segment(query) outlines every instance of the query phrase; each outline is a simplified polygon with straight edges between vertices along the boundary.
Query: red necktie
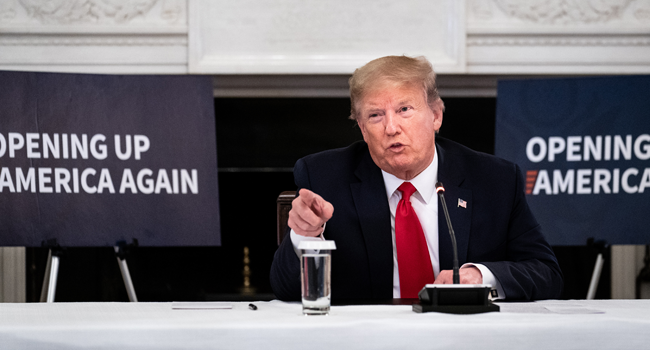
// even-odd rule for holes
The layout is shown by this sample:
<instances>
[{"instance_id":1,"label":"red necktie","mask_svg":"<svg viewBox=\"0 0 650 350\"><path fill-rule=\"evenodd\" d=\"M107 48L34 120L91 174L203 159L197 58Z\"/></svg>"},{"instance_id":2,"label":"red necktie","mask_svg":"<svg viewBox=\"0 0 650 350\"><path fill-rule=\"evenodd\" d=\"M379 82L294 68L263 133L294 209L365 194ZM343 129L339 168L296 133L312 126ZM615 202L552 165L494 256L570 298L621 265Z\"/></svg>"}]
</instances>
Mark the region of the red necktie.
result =
<instances>
[{"instance_id":1,"label":"red necktie","mask_svg":"<svg viewBox=\"0 0 650 350\"><path fill-rule=\"evenodd\" d=\"M397 189L402 192L402 197L398 204L395 219L395 227L396 245L400 284L400 290L401 298L416 298L419 291L427 284L434 282L434 275L425 236L418 218L410 202L410 197L416 190L414 186L409 182L405 182Z\"/></svg>"}]
</instances>

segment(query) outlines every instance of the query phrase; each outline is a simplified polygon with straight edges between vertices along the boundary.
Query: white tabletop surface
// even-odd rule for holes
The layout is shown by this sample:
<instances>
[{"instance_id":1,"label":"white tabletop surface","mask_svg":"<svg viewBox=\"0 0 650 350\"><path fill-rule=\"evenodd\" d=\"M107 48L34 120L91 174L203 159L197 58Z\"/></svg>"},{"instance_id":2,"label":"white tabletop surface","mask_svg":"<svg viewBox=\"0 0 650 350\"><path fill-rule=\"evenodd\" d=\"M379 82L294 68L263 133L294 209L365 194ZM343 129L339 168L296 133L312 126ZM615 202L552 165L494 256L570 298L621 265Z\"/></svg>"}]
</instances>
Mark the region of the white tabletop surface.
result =
<instances>
[{"instance_id":1,"label":"white tabletop surface","mask_svg":"<svg viewBox=\"0 0 650 350\"><path fill-rule=\"evenodd\" d=\"M247 303L232 303L232 309L182 310L172 309L172 303L106 303L0 304L0 349L265 349L437 349L462 348L485 349L650 349L650 300L609 300L583 301L546 301L530 303L499 303L502 312L471 315L453 315L437 313L416 314L408 306L376 305L358 306L333 306L329 316L302 316L300 303L270 302L256 302L257 311L250 310Z\"/></svg>"}]
</instances>

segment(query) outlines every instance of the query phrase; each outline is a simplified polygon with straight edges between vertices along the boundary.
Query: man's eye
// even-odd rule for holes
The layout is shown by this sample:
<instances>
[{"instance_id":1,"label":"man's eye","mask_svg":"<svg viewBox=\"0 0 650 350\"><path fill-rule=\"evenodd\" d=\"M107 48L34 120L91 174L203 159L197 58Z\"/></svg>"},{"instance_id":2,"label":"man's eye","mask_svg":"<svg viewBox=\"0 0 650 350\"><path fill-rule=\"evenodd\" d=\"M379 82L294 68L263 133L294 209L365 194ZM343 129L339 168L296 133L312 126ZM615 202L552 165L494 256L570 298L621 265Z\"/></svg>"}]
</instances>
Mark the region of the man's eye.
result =
<instances>
[{"instance_id":1,"label":"man's eye","mask_svg":"<svg viewBox=\"0 0 650 350\"><path fill-rule=\"evenodd\" d=\"M375 113L374 114L370 114L369 117L371 118L376 117L379 115Z\"/></svg>"},{"instance_id":2,"label":"man's eye","mask_svg":"<svg viewBox=\"0 0 650 350\"><path fill-rule=\"evenodd\" d=\"M399 111L401 112L405 112L409 110L411 108L409 107L404 106L406 107L401 107Z\"/></svg>"}]
</instances>

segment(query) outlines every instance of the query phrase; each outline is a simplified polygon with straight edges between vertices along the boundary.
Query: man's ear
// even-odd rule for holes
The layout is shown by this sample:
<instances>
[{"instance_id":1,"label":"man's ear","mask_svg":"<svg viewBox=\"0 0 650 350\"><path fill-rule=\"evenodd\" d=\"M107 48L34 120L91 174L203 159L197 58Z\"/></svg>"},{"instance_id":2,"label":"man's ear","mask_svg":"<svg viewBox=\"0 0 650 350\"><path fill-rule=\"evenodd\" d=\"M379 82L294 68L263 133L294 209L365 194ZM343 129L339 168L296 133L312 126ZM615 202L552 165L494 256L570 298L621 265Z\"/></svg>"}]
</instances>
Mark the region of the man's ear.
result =
<instances>
[{"instance_id":1,"label":"man's ear","mask_svg":"<svg viewBox=\"0 0 650 350\"><path fill-rule=\"evenodd\" d=\"M438 110L434 111L434 128L437 133L440 129L442 124L443 118L443 111L440 109L436 109Z\"/></svg>"},{"instance_id":2,"label":"man's ear","mask_svg":"<svg viewBox=\"0 0 650 350\"><path fill-rule=\"evenodd\" d=\"M442 124L443 119L443 115L444 105L442 102L442 100L438 100L436 104L433 106L432 111L434 115L434 129L437 133L439 131Z\"/></svg>"}]
</instances>

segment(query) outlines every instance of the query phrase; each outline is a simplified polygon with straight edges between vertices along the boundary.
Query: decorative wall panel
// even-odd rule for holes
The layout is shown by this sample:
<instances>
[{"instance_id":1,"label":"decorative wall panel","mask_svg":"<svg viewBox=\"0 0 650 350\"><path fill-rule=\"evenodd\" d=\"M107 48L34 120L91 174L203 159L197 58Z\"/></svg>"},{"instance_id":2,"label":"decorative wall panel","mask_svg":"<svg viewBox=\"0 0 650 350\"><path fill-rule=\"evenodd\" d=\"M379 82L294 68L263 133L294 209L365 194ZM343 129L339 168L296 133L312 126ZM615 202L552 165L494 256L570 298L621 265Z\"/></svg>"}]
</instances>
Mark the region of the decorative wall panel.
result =
<instances>
[{"instance_id":1,"label":"decorative wall panel","mask_svg":"<svg viewBox=\"0 0 650 350\"><path fill-rule=\"evenodd\" d=\"M527 1L505 0L468 0L467 11L467 73L529 74L533 73L560 74L603 74L650 73L650 0L533 0Z\"/></svg>"},{"instance_id":2,"label":"decorative wall panel","mask_svg":"<svg viewBox=\"0 0 650 350\"><path fill-rule=\"evenodd\" d=\"M0 69L108 73L179 73L229 75L348 75L357 67L374 58L391 54L426 55L440 74L650 74L650 0L360 0L356 1L250 0L0 0Z\"/></svg>"},{"instance_id":3,"label":"decorative wall panel","mask_svg":"<svg viewBox=\"0 0 650 350\"><path fill-rule=\"evenodd\" d=\"M57 0L0 0L0 69L65 72L122 73L187 73L187 2L183 0Z\"/></svg>"},{"instance_id":4,"label":"decorative wall panel","mask_svg":"<svg viewBox=\"0 0 650 350\"><path fill-rule=\"evenodd\" d=\"M221 0L212 2L192 2L190 13L190 72L195 73L232 74L351 74L354 69L375 58L387 55L426 55L439 72L461 72L465 70L464 53L464 2L455 0L405 0L401 1L369 0L352 1L344 0L317 1L285 0L271 2L262 0L246 0L238 1Z\"/></svg>"}]
</instances>

